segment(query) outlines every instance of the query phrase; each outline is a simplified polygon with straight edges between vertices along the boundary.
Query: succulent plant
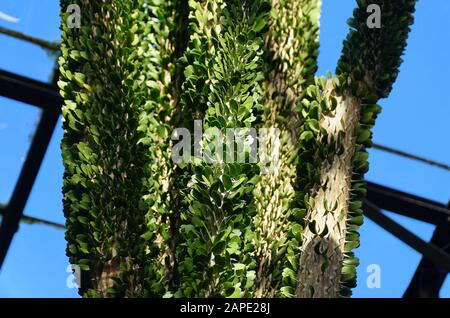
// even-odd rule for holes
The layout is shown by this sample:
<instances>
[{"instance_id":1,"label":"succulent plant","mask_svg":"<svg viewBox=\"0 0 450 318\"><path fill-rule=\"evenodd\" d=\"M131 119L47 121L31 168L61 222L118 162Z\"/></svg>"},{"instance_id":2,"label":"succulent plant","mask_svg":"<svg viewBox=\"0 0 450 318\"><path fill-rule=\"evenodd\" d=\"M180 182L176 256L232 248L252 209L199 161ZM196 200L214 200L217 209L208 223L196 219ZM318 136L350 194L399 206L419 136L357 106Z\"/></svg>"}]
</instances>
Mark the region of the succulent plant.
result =
<instances>
[{"instance_id":1,"label":"succulent plant","mask_svg":"<svg viewBox=\"0 0 450 318\"><path fill-rule=\"evenodd\" d=\"M364 174L368 169L366 148L371 146L371 129L380 110L378 99L387 97L397 76L411 23L415 1L372 0L382 9L382 28L368 28L368 1L360 0L349 23L351 28L334 76L316 77L321 0L150 0L114 1L62 0L62 38L59 85L63 99L64 134L62 149L65 170L63 187L69 261L81 269L80 294L86 297L332 297L349 296L356 283L357 260L352 251L359 243L358 227L362 224L361 201L365 193ZM67 5L80 6L80 28L74 28L65 23L68 17ZM174 162L173 156L181 139L188 147L182 151L183 162ZM266 144L277 151L268 155L259 149ZM184 139L198 134L199 124L201 141Z\"/></svg>"}]
</instances>

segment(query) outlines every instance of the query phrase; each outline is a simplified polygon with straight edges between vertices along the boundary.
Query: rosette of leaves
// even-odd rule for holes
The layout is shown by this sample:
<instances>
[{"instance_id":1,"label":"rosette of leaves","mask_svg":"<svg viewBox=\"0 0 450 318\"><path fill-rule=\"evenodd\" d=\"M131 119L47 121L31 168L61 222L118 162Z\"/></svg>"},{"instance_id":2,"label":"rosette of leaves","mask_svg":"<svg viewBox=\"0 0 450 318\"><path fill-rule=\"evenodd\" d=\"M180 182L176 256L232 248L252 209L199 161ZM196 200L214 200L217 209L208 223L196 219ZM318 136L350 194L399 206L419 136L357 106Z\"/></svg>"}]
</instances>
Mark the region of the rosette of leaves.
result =
<instances>
[{"instance_id":1,"label":"rosette of leaves","mask_svg":"<svg viewBox=\"0 0 450 318\"><path fill-rule=\"evenodd\" d=\"M259 116L261 95L260 83L263 78L262 67L263 31L267 24L268 8L267 1L190 1L191 8L190 43L185 59L189 63L185 72L186 81L183 87L184 107L196 116L200 115L205 133L200 147L206 162L194 158L190 168L193 173L186 190L185 207L181 212L180 240L177 252L180 288L174 296L203 297L234 297L251 296L255 277L256 262L253 256L254 231L251 220L255 212L251 194L258 175L259 168L256 163L237 162L237 150L242 149L249 154L248 138L224 139L218 140L221 135L228 138L227 129L242 128L245 136ZM227 152L223 144L234 148Z\"/></svg>"}]
</instances>

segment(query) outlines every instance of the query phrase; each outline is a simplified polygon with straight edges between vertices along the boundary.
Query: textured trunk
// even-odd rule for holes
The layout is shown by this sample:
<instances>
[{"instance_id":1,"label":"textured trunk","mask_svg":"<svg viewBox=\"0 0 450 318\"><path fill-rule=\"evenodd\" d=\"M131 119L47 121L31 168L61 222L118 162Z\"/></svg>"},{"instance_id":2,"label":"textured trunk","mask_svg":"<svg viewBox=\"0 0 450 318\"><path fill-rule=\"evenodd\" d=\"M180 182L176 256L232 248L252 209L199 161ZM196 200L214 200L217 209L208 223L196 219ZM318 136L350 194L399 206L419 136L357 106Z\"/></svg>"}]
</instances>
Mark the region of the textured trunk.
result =
<instances>
[{"instance_id":1,"label":"textured trunk","mask_svg":"<svg viewBox=\"0 0 450 318\"><path fill-rule=\"evenodd\" d=\"M166 281L170 279L175 261L171 240L170 216L172 211L170 188L174 166L170 160L170 133L174 124L171 119L175 111L180 83L180 71L175 64L176 59L183 54L183 28L176 26L182 18L183 1L144 1L120 2L106 1L102 3L80 0L82 29L72 29L62 23L63 35L60 88L66 104L63 108L65 134L62 147L65 166L64 207L67 218L68 254L72 263L81 267L81 294L95 296L162 296L168 289ZM74 1L62 1L63 12Z\"/></svg>"},{"instance_id":2,"label":"textured trunk","mask_svg":"<svg viewBox=\"0 0 450 318\"><path fill-rule=\"evenodd\" d=\"M63 109L65 131L62 148L65 167L64 192L64 207L67 228L66 237L69 243L67 253L72 264L81 266L81 294L93 296L138 296L144 293L145 242L140 237L145 231L145 211L142 207L141 200L143 194L141 177L145 175L145 150L138 142L140 136L137 130L141 101L148 98L147 89L140 75L146 71L136 67L145 61L145 57L130 52L145 51L149 43L142 40L149 34L143 23L147 19L140 10L142 2L125 5L117 2L106 2L102 3L80 0L82 28L73 30L63 23L63 34L62 55L60 59L61 77L59 84L65 102ZM63 10L73 1L62 1ZM133 37L125 30L134 30Z\"/></svg>"},{"instance_id":3,"label":"textured trunk","mask_svg":"<svg viewBox=\"0 0 450 318\"><path fill-rule=\"evenodd\" d=\"M192 175L185 189L186 200L185 207L181 212L180 243L177 250L177 257L181 260L179 266L180 287L176 295L187 297L193 296L208 297L228 296L237 297L248 297L252 295L255 275L253 270L254 228L251 219L254 210L251 194L258 171L257 164L237 162L237 149L245 149L244 142L235 140L232 156L218 159L217 154L222 158L225 141L220 141L219 146L215 149L209 163L205 160L189 163L186 172ZM260 109L262 70L262 30L266 28L268 6L266 0L250 1L216 1L190 1L191 8L190 45L186 55L187 63L183 99L183 105L186 112L191 113L193 119L202 120L203 127L213 129L226 136L226 129L250 129L256 120ZM201 147L204 154L215 146L213 141L204 133Z\"/></svg>"},{"instance_id":4,"label":"textured trunk","mask_svg":"<svg viewBox=\"0 0 450 318\"><path fill-rule=\"evenodd\" d=\"M267 141L271 147L275 147L279 149L276 160L272 158L267 168L268 173L261 175L260 180L256 186L254 194L257 211L255 219L258 240L257 253L259 264L257 275L258 281L255 297L269 297L280 296L280 285L283 268L286 261L285 250L290 238L289 234L291 223L289 219L294 203L295 194L294 187L296 180L296 170L295 159L297 152L297 142L299 126L299 117L296 109L297 101L305 87L311 83L317 67L316 62L318 51L318 29L321 0L307 1L290 0L286 1L272 0L272 17L269 21L270 26L265 38L267 59L267 79L263 87L265 95L265 115L263 119L265 128L270 128ZM280 134L275 134L274 128L279 130Z\"/></svg>"},{"instance_id":5,"label":"textured trunk","mask_svg":"<svg viewBox=\"0 0 450 318\"><path fill-rule=\"evenodd\" d=\"M338 148L343 147L340 151L327 158L322 162L319 173L320 177L319 183L311 192L310 196L312 204L308 206L306 218L306 226L304 230L298 277L299 284L296 291L296 297L309 298L339 297L341 286L340 282L346 236L347 231L346 227L350 198L351 183L353 170L352 159L355 152L357 131L360 117L360 102L354 97L336 97L337 104L335 110L324 115L320 121L320 128L326 132L326 140L321 140L327 144L336 143ZM335 95L331 80L328 80L324 96Z\"/></svg>"},{"instance_id":6,"label":"textured trunk","mask_svg":"<svg viewBox=\"0 0 450 318\"><path fill-rule=\"evenodd\" d=\"M149 208L146 217L148 231L146 234L149 240L155 244L154 249L159 252L155 257L156 269L161 277L161 281L155 281L153 288L158 291L164 285L162 292L169 292L173 288L176 263L175 249L179 222L178 215L179 203L175 183L179 176L171 157L173 143L171 136L173 129L179 126L181 121L180 110L180 102L183 68L177 60L184 54L187 44L187 23L189 11L187 0L171 0L162 2L148 2L153 5L148 25L153 36L147 54L152 75L146 85L152 90L154 99L146 101L140 114L139 131L143 132L140 142L147 147L147 168L149 177L145 183L147 193L144 197L145 202Z\"/></svg>"}]
</instances>

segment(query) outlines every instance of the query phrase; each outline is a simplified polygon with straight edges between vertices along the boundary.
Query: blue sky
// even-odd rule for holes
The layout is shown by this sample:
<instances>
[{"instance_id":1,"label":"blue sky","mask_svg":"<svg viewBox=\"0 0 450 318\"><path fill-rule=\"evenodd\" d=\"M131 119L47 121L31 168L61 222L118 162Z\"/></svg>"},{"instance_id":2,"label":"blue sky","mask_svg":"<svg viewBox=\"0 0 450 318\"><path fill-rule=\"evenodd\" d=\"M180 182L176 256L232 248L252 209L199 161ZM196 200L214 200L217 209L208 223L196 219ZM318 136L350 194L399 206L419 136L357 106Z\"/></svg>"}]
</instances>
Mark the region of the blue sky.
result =
<instances>
[{"instance_id":1,"label":"blue sky","mask_svg":"<svg viewBox=\"0 0 450 318\"><path fill-rule=\"evenodd\" d=\"M450 99L445 82L450 72L450 2L446 0L423 0L418 2L414 23L399 77L389 98L381 101L383 111L374 130L375 142L447 163L450 162L450 129L448 123L450 116ZM0 297L77 297L77 290L68 288L66 282L68 278L64 236L63 231L39 225L22 224L14 240L0 275ZM367 219L361 230L361 246L356 252L362 261L358 271L358 286L354 291L354 297L401 297L420 259L419 254ZM367 176L368 180L426 197L444 203L450 199L450 173L436 168L378 151L373 149L370 153L370 171ZM0 203L8 200L19 172L39 116L39 111L32 107L0 97L0 194ZM54 135L42 168L25 210L25 214L63 223L61 189L63 171L59 149L62 133L60 125ZM0 20L0 25L52 41L59 40L59 0L0 0L0 11L21 19L17 24ZM355 0L324 0L321 24L319 67L318 75L324 75L329 71L334 71L348 29L346 22L355 4ZM55 61L40 48L0 35L0 68L43 81L48 81ZM388 214L427 241L431 237L433 226L393 214ZM367 288L366 281L369 274L365 271L370 264L378 264L381 270L381 289ZM441 297L450 297L450 279L447 279L441 292Z\"/></svg>"}]
</instances>

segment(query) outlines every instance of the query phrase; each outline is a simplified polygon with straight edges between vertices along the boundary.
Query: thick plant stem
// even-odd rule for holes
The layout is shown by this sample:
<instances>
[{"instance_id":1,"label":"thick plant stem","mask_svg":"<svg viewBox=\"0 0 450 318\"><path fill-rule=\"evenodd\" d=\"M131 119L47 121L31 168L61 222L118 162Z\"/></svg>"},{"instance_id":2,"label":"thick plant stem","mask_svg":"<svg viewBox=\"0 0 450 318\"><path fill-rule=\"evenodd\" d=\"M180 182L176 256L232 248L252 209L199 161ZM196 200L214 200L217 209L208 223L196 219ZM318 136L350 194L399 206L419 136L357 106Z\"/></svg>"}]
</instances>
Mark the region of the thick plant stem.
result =
<instances>
[{"instance_id":1,"label":"thick plant stem","mask_svg":"<svg viewBox=\"0 0 450 318\"><path fill-rule=\"evenodd\" d=\"M349 207L352 171L352 160L356 147L356 136L360 113L360 102L356 98L347 96L345 97L336 97L337 104L335 110L324 115L320 122L320 128L326 132L326 143L332 143L339 142L339 152L325 159L322 163L320 169L320 182L312 192L310 197L312 204L308 206L306 218L307 226L304 230L298 277L299 283L297 287L296 296L302 298L322 298L327 297L334 298L340 296L340 280L346 234L347 211ZM329 79L324 95L334 94L331 80Z\"/></svg>"},{"instance_id":2,"label":"thick plant stem","mask_svg":"<svg viewBox=\"0 0 450 318\"><path fill-rule=\"evenodd\" d=\"M285 253L290 240L290 216L293 206L293 200L295 196L294 185L296 178L295 158L297 149L295 141L298 137L299 117L296 111L297 100L307 85L311 84L317 67L316 60L318 53L318 29L321 1L283 1L273 0L269 30L265 36L267 61L267 79L263 86L265 97L264 103L265 113L263 119L264 127L269 128L269 134L267 140L270 146L279 148L278 158L272 158L268 168L268 173L262 174L260 179L255 188L254 194L257 211L255 222L257 230L257 254L259 263L257 274L258 284L254 297L272 297L280 295L280 291L283 267L287 263Z\"/></svg>"},{"instance_id":3,"label":"thick plant stem","mask_svg":"<svg viewBox=\"0 0 450 318\"><path fill-rule=\"evenodd\" d=\"M203 158L196 158L188 164L188 170L192 174L185 190L185 207L181 214L180 243L177 250L177 257L182 260L179 265L180 288L175 296L189 297L194 296L207 297L230 296L235 297L251 296L253 288L254 276L253 242L254 230L250 221L255 209L251 203L251 192L258 169L256 163L238 161L236 156L237 150L243 148L244 140L235 140L232 144L237 146L223 158L224 145L229 146L228 142L218 138L218 145L213 142L212 131L219 132L229 141L227 129L241 129L246 132L250 130L260 108L262 69L262 42L261 30L266 27L267 8L266 1L190 1L192 16L197 17L191 25L191 44L184 59L190 64L186 67L183 99L184 107L210 131L203 134L200 146L203 153Z\"/></svg>"},{"instance_id":4,"label":"thick plant stem","mask_svg":"<svg viewBox=\"0 0 450 318\"><path fill-rule=\"evenodd\" d=\"M149 288L155 291L159 290L161 294L170 292L176 266L175 249L177 235L178 217L178 205L175 199L174 183L177 178L177 171L170 157L173 144L171 138L172 130L178 126L180 120L178 114L183 68L177 60L183 55L187 44L186 28L185 24L189 13L187 0L148 1L149 26L154 44L141 53L147 57L146 63L150 77L146 84L151 90L153 99L146 102L140 114L140 120L138 130L143 134L139 142L146 146L147 152L147 177L144 183L147 192L144 198L148 210L146 214L148 232L144 233L149 242L149 249L153 249L159 253L155 257L155 269L157 276L152 279Z\"/></svg>"},{"instance_id":5,"label":"thick plant stem","mask_svg":"<svg viewBox=\"0 0 450 318\"><path fill-rule=\"evenodd\" d=\"M372 135L371 131L380 108L376 103L379 98L387 97L398 74L398 69L402 61L401 56L405 48L414 9L415 1L405 0L394 2L386 0L358 0L353 18L348 21L352 29L344 43L343 54L338 64L337 71L338 76L325 83L325 79L319 79L314 86L309 87L305 98L302 102L302 112L303 120L300 139L299 184L301 192L305 196L302 203L306 213L296 295L300 297L328 297L351 296L351 288L356 287L356 267L359 262L351 250L359 246L358 228L363 223L362 200L366 192L363 178L368 169L366 146L370 148ZM382 10L382 28L369 28L367 22L368 14L367 8L369 4L375 4ZM330 116L334 117L332 121L326 118Z\"/></svg>"},{"instance_id":6,"label":"thick plant stem","mask_svg":"<svg viewBox=\"0 0 450 318\"><path fill-rule=\"evenodd\" d=\"M400 66L403 61L401 57L406 47L411 25L414 21L413 14L415 10L416 0L401 0L397 1L381 0L358 0L357 5L349 22L351 29L344 43L342 54L336 70L337 75L347 74L347 81L352 88L343 93L352 96L357 96L361 99L360 118L356 150L353 160L351 200L348 212L346 244L341 276L341 296L347 297L351 295L351 288L356 287L356 267L359 262L351 250L359 245L358 228L363 223L362 206L362 200L366 194L364 179L364 175L368 170L368 154L365 149L372 146L372 136L371 129L380 110L380 106L376 105L379 99L388 97L397 78ZM380 8L381 22L380 28L369 28L368 19L369 6Z\"/></svg>"},{"instance_id":7,"label":"thick plant stem","mask_svg":"<svg viewBox=\"0 0 450 318\"><path fill-rule=\"evenodd\" d=\"M64 119L63 127L65 131L62 148L65 169L64 182L64 210L67 228L66 237L68 244L67 251L71 264L78 266L81 271L80 293L85 296L132 296L137 297L145 295L145 278L151 270L146 263L149 258L145 251L147 244L142 236L146 231L142 197L144 193L141 179L145 174L145 148L137 143L140 137L137 130L139 113L144 101L149 97L145 79L148 75L139 65L146 59L137 53L146 50L148 30L145 24L147 18L143 11L143 0L128 4L106 1L102 3L79 0L77 4L81 7L82 20L85 24L79 29L71 29L64 22L67 16L62 17L62 41L60 63L61 78L58 84L65 102L62 111ZM62 1L63 11L72 1Z\"/></svg>"},{"instance_id":8,"label":"thick plant stem","mask_svg":"<svg viewBox=\"0 0 450 318\"><path fill-rule=\"evenodd\" d=\"M173 125L171 119L177 103L179 70L175 62L183 49L180 43L184 43L176 28L177 20L184 20L176 13L185 1L142 0L130 2L105 1L101 3L78 0L83 23L80 29L70 28L65 24L66 17L64 12L62 28L63 32L60 63L61 77L59 84L65 103L63 110L65 135L62 144L65 169L64 192L64 208L67 219L67 250L71 263L81 268L81 282L80 293L85 296L129 296L133 297L160 296L167 292L173 265L173 250L169 244L170 229L168 218L172 210L169 192L173 171L170 159L170 135ZM63 10L74 2L62 1Z\"/></svg>"}]
</instances>

